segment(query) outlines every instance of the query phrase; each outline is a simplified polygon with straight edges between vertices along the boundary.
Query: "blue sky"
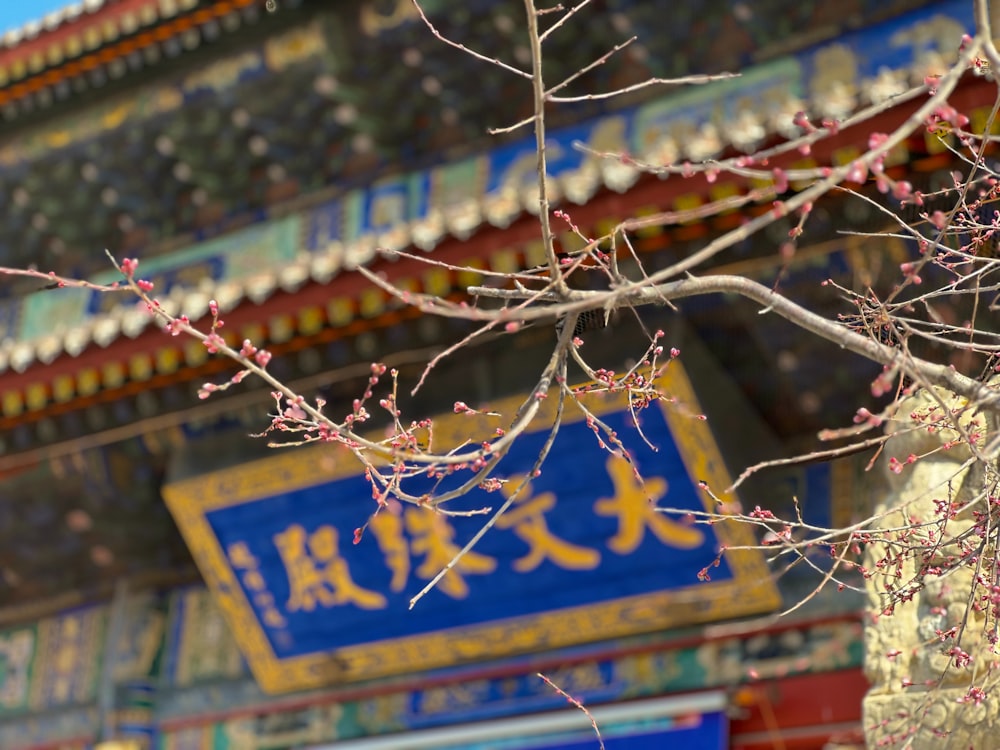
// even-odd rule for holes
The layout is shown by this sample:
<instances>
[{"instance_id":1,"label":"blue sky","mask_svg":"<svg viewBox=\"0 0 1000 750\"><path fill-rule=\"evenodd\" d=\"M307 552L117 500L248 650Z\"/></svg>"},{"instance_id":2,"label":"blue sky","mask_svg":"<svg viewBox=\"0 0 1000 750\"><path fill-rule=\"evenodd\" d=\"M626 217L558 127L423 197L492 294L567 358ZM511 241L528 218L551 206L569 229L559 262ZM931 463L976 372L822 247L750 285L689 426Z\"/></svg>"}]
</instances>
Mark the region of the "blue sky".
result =
<instances>
[{"instance_id":1,"label":"blue sky","mask_svg":"<svg viewBox=\"0 0 1000 750\"><path fill-rule=\"evenodd\" d=\"M0 34L12 29L19 28L28 22L41 19L44 15L72 4L72 0L0 0Z\"/></svg>"}]
</instances>

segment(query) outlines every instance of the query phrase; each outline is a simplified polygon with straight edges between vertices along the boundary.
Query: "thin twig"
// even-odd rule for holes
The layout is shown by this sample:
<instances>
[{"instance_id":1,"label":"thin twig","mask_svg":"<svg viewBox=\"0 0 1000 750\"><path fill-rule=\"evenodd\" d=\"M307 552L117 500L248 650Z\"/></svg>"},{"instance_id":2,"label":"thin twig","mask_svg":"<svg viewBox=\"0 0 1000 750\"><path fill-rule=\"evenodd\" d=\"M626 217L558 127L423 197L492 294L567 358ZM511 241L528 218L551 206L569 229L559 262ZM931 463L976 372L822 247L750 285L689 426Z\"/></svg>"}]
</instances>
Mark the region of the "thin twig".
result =
<instances>
[{"instance_id":1,"label":"thin twig","mask_svg":"<svg viewBox=\"0 0 1000 750\"><path fill-rule=\"evenodd\" d=\"M599 744L599 750L605 750L605 746L596 721L594 717L581 701L572 697L545 675L537 672L537 676L559 694L565 698L569 703L584 713L590 722Z\"/></svg>"},{"instance_id":2,"label":"thin twig","mask_svg":"<svg viewBox=\"0 0 1000 750\"><path fill-rule=\"evenodd\" d=\"M474 58L501 68L520 77L531 80L532 75L497 59L488 57L469 48L462 44L449 39L442 35L427 17L419 1L417 0L411 0L418 12L422 20L435 38L447 45L459 50L468 55Z\"/></svg>"}]
</instances>

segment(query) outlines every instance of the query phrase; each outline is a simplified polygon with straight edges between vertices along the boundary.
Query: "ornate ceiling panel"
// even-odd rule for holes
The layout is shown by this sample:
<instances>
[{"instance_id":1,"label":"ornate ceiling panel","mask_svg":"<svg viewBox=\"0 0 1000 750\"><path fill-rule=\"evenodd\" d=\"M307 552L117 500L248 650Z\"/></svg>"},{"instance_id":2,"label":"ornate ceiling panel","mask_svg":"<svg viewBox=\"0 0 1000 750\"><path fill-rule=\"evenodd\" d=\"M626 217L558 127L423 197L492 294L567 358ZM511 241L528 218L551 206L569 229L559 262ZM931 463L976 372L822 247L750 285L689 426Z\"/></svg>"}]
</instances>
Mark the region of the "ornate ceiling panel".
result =
<instances>
[{"instance_id":1,"label":"ornate ceiling panel","mask_svg":"<svg viewBox=\"0 0 1000 750\"><path fill-rule=\"evenodd\" d=\"M104 87L109 94L68 92L60 104L56 83L48 106L34 94L29 112L19 105L7 110L10 122L0 133L0 202L9 207L0 235L0 262L9 265L33 264L59 272L84 276L105 265L103 250L145 257L258 220L289 200L370 183L376 176L455 158L497 142L485 130L517 121L530 112L528 90L518 79L439 43L414 16L408 0L339 3L335 11L320 2L282 2L277 13L261 15L256 5L231 11L241 31L211 45L178 46L171 65L142 66ZM547 80L558 81L635 33L641 40L574 84L567 94L613 89L648 77L739 68L834 34L854 23L871 22L922 2L851 0L832 17L829 4L772 0L767 6L728 1L703 3L690 19L673 1L604 0L591 11L602 23L581 22L586 32L553 36ZM461 39L487 55L527 65L518 3L513 0L428 0L426 9L444 35ZM604 102L581 102L553 113L552 127L605 112ZM221 4L204 2L186 9L202 36ZM107 46L107 63L131 58ZM679 13L681 21L664 26L658 20Z\"/></svg>"},{"instance_id":2,"label":"ornate ceiling panel","mask_svg":"<svg viewBox=\"0 0 1000 750\"><path fill-rule=\"evenodd\" d=\"M161 576L162 581L190 577L189 556L158 494L162 470L138 439L6 473L0 486L0 607L9 608L44 601L72 591L81 601L63 603L67 606L99 595L106 595L117 578Z\"/></svg>"}]
</instances>

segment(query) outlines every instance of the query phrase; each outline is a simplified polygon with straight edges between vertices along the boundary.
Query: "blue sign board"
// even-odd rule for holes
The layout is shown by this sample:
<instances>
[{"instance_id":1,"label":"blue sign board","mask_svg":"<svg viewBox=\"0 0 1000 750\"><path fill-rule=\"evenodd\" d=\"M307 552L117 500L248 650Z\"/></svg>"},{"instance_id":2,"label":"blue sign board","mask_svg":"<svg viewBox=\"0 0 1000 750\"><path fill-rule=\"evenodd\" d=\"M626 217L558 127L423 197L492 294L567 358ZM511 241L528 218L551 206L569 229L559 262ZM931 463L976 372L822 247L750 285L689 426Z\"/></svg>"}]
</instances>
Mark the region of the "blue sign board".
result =
<instances>
[{"instance_id":1,"label":"blue sign board","mask_svg":"<svg viewBox=\"0 0 1000 750\"><path fill-rule=\"evenodd\" d=\"M632 421L632 412L620 396L591 396L587 406L633 449L633 464L603 448L583 415L565 419L547 463L490 532L411 611L408 601L446 565L489 516L451 515L393 501L373 517L372 489L352 455L333 444L286 449L270 458L167 485L164 496L262 688L275 692L423 670L572 645L763 611L777 606L778 595L758 552L732 550L714 567L719 549L754 543L748 530L734 523L696 525L688 514L665 514L656 508L717 509L698 480L722 491L731 482L683 370L674 361L663 384L674 400L639 412L640 432L656 449L646 446ZM511 481L493 493L478 489L450 511L496 508L534 463L549 431L524 434L501 463L498 475ZM486 415L451 414L434 421L435 441L474 439L502 425Z\"/></svg>"}]
</instances>

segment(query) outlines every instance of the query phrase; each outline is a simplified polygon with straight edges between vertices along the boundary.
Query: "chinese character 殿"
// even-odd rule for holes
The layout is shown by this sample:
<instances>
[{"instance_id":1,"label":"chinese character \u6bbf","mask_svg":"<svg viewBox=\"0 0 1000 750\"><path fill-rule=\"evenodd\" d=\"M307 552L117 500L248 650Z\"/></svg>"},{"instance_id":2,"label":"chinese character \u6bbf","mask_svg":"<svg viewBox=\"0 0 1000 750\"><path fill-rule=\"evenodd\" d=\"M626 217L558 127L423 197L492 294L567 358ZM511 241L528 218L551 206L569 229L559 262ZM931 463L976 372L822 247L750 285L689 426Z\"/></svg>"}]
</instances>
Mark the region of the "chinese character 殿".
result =
<instances>
[{"instance_id":1,"label":"chinese character \u6bbf","mask_svg":"<svg viewBox=\"0 0 1000 750\"><path fill-rule=\"evenodd\" d=\"M288 578L290 593L285 608L287 612L312 611L318 606L329 607L350 604L366 609L379 609L386 607L386 599L382 594L362 588L353 581L347 563L339 554L337 530L332 526L324 524L308 535L302 525L294 524L273 537Z\"/></svg>"}]
</instances>

